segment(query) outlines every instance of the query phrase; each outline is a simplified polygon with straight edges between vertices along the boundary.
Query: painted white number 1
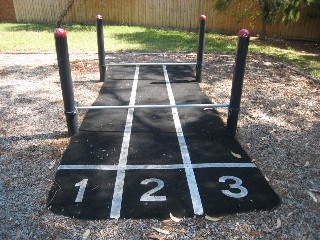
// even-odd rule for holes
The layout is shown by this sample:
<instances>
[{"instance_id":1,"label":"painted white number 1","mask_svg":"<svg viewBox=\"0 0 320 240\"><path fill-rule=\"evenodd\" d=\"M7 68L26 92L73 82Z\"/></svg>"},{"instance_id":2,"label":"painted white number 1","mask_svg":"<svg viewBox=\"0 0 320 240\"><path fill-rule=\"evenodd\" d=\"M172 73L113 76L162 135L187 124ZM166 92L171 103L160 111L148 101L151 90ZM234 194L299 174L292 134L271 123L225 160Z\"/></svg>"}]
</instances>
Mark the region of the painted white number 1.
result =
<instances>
[{"instance_id":1,"label":"painted white number 1","mask_svg":"<svg viewBox=\"0 0 320 240\"><path fill-rule=\"evenodd\" d=\"M76 202L82 202L85 190L88 180L89 179L83 179L83 180L75 184L75 187L80 187L76 198L75 201Z\"/></svg>"},{"instance_id":2,"label":"painted white number 1","mask_svg":"<svg viewBox=\"0 0 320 240\"><path fill-rule=\"evenodd\" d=\"M248 195L248 190L244 187L242 185L242 181L241 179L234 176L223 176L219 178L219 182L222 183L226 182L228 180L232 180L236 183L230 184L229 185L230 189L237 189L241 191L237 193L234 193L228 190L221 190L223 194L229 197L236 198L242 198Z\"/></svg>"},{"instance_id":3,"label":"painted white number 1","mask_svg":"<svg viewBox=\"0 0 320 240\"><path fill-rule=\"evenodd\" d=\"M164 187L164 183L162 180L154 178L149 178L151 179L146 179L141 182L141 184L146 185L150 183L150 182L154 182L157 183L157 186L154 188L150 190L141 196L140 201L167 201L166 196L152 196L152 194L153 194L160 190Z\"/></svg>"}]
</instances>

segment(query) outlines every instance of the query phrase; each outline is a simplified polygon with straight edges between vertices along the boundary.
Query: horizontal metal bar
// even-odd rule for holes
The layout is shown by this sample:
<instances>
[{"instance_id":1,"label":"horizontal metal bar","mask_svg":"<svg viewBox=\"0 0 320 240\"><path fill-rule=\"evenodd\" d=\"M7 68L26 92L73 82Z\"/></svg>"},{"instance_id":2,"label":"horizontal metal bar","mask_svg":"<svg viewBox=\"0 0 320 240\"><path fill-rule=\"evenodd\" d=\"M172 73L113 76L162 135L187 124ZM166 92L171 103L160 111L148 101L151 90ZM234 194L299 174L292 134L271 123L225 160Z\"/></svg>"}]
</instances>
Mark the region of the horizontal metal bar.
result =
<instances>
[{"instance_id":1,"label":"horizontal metal bar","mask_svg":"<svg viewBox=\"0 0 320 240\"><path fill-rule=\"evenodd\" d=\"M131 106L127 105L117 106L81 106L75 108L78 110L90 110L109 109L119 109L138 108L210 108L225 107L229 107L229 104L181 104L177 105L135 105Z\"/></svg>"},{"instance_id":2,"label":"horizontal metal bar","mask_svg":"<svg viewBox=\"0 0 320 240\"><path fill-rule=\"evenodd\" d=\"M106 64L106 66L128 66L145 65L152 65L150 66L155 65L153 66L160 65L195 65L198 63L189 63L191 62L185 63L172 63L174 62L168 63L170 62L164 63L147 63L139 62L141 63L137 62L139 63L114 63Z\"/></svg>"},{"instance_id":3,"label":"horizontal metal bar","mask_svg":"<svg viewBox=\"0 0 320 240\"><path fill-rule=\"evenodd\" d=\"M256 168L256 165L253 163L200 163L196 164L191 164L187 166L183 164L151 165L126 165L123 170L148 170L150 169L154 170L156 169L167 170L183 169L188 168ZM57 170L94 170L115 171L121 168L117 165L60 165Z\"/></svg>"}]
</instances>

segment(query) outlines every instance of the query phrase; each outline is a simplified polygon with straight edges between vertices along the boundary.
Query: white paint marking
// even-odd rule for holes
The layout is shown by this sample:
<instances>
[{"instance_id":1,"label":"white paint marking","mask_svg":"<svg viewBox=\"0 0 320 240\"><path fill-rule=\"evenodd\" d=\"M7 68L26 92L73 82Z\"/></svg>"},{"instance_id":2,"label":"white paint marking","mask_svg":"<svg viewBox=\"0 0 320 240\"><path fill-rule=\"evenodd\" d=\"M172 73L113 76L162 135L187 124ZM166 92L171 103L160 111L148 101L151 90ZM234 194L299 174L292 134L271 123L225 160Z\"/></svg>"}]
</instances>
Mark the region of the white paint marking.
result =
<instances>
[{"instance_id":1,"label":"white paint marking","mask_svg":"<svg viewBox=\"0 0 320 240\"><path fill-rule=\"evenodd\" d=\"M201 163L199 164L192 164L192 167L195 168L256 168L256 165L253 163Z\"/></svg>"},{"instance_id":2,"label":"white paint marking","mask_svg":"<svg viewBox=\"0 0 320 240\"><path fill-rule=\"evenodd\" d=\"M146 185L152 182L158 183L156 184L158 185L154 188L145 193L141 196L140 201L145 201L143 202L150 201L165 201L167 200L166 196L155 196L151 195L159 191L164 187L164 183L162 180L154 178L150 178L142 181L141 184Z\"/></svg>"},{"instance_id":3,"label":"white paint marking","mask_svg":"<svg viewBox=\"0 0 320 240\"><path fill-rule=\"evenodd\" d=\"M256 165L253 163L201 163L197 164L191 164L191 168L195 169L202 168L256 168ZM119 166L115 165L60 165L57 170L92 170L113 171L117 171ZM125 170L147 170L151 169L156 170L167 170L184 169L186 165L182 164L173 164L171 165L127 165L125 166Z\"/></svg>"},{"instance_id":4,"label":"white paint marking","mask_svg":"<svg viewBox=\"0 0 320 240\"><path fill-rule=\"evenodd\" d=\"M128 111L125 127L123 139L119 161L117 172L117 174L112 202L110 216L110 218L119 219L120 215L122 200L124 181L125 176L125 172L127 161L131 133L133 118L134 108L129 108ZM139 70L139 66L136 66L135 74L132 88L129 106L133 106L135 105L137 86L138 82Z\"/></svg>"},{"instance_id":5,"label":"white paint marking","mask_svg":"<svg viewBox=\"0 0 320 240\"><path fill-rule=\"evenodd\" d=\"M112 165L60 165L57 170L99 170L108 171L113 170L117 171L118 170L118 166Z\"/></svg>"},{"instance_id":6,"label":"white paint marking","mask_svg":"<svg viewBox=\"0 0 320 240\"><path fill-rule=\"evenodd\" d=\"M75 184L76 187L79 187L78 193L76 198L75 202L78 203L82 202L85 190L87 185L88 179L83 179L83 180Z\"/></svg>"},{"instance_id":7,"label":"white paint marking","mask_svg":"<svg viewBox=\"0 0 320 240\"><path fill-rule=\"evenodd\" d=\"M192 202L195 216L196 215L203 215L204 213L202 204L197 184L192 166L190 157L188 149L185 140L181 125L177 108L172 108L172 113L175 127L177 135L181 153L186 174L188 184L190 192ZM172 105L176 105L169 78L168 75L167 70L165 65L163 65L163 69L166 83L167 90L171 106Z\"/></svg>"},{"instance_id":8,"label":"white paint marking","mask_svg":"<svg viewBox=\"0 0 320 240\"><path fill-rule=\"evenodd\" d=\"M227 190L221 190L223 194L229 197L240 199L238 198L242 198L248 195L248 190L243 186L242 185L242 181L240 178L233 176L223 176L219 178L219 182L221 183L225 183L228 180L232 180L236 183L230 184L229 183L229 187L232 189L237 189L241 191L239 193L238 190L235 194L234 192Z\"/></svg>"}]
</instances>

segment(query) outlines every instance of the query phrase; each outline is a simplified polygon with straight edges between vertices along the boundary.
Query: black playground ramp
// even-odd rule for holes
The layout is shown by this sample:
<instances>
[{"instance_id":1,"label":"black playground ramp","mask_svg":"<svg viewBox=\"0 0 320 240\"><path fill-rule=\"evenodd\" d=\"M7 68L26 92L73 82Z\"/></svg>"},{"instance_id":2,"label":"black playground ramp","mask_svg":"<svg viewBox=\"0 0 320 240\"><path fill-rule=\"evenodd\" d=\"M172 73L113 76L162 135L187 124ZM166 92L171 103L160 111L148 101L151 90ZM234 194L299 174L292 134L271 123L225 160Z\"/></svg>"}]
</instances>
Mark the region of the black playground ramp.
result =
<instances>
[{"instance_id":1,"label":"black playground ramp","mask_svg":"<svg viewBox=\"0 0 320 240\"><path fill-rule=\"evenodd\" d=\"M214 109L194 108L133 108L133 106L142 105L209 104L210 100L201 91L195 79L193 67L183 65L173 66L109 66L107 73L107 78L94 105L106 105L110 106L127 105L132 107L125 109L112 109L88 110L78 133L72 137L69 145L64 153L55 177L55 182L48 196L48 206L55 213L77 218L89 219L130 218L147 218L168 219L171 213L178 217L192 217L196 215L220 215L240 212L272 209L280 203L280 199L272 189L254 163L235 138L227 134L226 128L219 115Z\"/></svg>"}]
</instances>

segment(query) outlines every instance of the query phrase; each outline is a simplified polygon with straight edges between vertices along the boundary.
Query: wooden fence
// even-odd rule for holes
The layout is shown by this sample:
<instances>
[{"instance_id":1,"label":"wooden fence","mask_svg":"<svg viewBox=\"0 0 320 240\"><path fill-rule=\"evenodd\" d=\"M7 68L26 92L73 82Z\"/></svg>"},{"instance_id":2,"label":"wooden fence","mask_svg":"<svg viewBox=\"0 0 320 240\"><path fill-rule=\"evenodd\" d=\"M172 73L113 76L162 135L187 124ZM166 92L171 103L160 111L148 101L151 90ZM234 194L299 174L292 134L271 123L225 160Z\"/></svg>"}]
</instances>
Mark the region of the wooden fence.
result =
<instances>
[{"instance_id":1,"label":"wooden fence","mask_svg":"<svg viewBox=\"0 0 320 240\"><path fill-rule=\"evenodd\" d=\"M198 29L198 23L199 15L204 14L208 16L207 29L212 31L235 34L241 28L248 28L252 34L258 34L261 26L258 20L253 20L248 17L244 17L240 22L236 21L238 14L243 12L246 4L252 0L242 0L234 1L230 9L227 13L219 13L214 10L213 4L213 0L75 0L75 4L64 22L73 23L93 24L98 13L104 17L105 23L110 24L140 25L144 26L165 27L169 27L185 29ZM69 0L13 0L16 16L18 22L55 22L60 12ZM267 28L268 37L276 37L297 39L320 40L320 19L309 19L305 10L300 21L286 27L281 24L276 24Z\"/></svg>"},{"instance_id":2,"label":"wooden fence","mask_svg":"<svg viewBox=\"0 0 320 240\"><path fill-rule=\"evenodd\" d=\"M14 9L13 0L0 0L0 22L15 22L16 20L15 12Z\"/></svg>"}]
</instances>

